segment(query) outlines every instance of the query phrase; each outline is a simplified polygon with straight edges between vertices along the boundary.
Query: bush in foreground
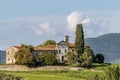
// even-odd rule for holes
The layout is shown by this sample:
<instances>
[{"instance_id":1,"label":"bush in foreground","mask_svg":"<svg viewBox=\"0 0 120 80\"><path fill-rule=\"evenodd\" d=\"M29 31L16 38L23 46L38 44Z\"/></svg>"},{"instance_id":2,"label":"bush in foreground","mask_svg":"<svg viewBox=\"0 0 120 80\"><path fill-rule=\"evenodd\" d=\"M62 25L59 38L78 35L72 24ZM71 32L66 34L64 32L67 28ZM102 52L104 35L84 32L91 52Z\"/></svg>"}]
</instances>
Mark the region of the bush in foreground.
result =
<instances>
[{"instance_id":1,"label":"bush in foreground","mask_svg":"<svg viewBox=\"0 0 120 80\"><path fill-rule=\"evenodd\" d=\"M0 80L24 80L22 77L18 76L16 76L8 74L0 73Z\"/></svg>"},{"instance_id":2,"label":"bush in foreground","mask_svg":"<svg viewBox=\"0 0 120 80\"><path fill-rule=\"evenodd\" d=\"M120 69L117 65L117 67L109 67L106 69L104 74L100 75L95 75L94 80L120 80Z\"/></svg>"}]
</instances>

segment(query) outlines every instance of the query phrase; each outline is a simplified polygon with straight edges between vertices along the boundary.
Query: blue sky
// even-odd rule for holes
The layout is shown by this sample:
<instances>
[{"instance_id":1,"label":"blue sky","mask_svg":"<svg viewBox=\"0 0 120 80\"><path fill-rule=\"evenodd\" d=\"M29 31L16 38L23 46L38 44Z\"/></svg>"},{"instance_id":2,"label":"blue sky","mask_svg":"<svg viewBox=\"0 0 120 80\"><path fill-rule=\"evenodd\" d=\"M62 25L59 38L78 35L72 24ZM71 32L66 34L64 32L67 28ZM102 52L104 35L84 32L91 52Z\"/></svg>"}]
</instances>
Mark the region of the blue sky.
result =
<instances>
[{"instance_id":1,"label":"blue sky","mask_svg":"<svg viewBox=\"0 0 120 80\"><path fill-rule=\"evenodd\" d=\"M120 0L0 0L0 50L4 50L9 47L14 45L27 44L37 45L40 44L46 40L50 39L54 39L58 42L63 39L65 35L69 35L71 40L69 41L74 42L75 25L79 23L82 23L84 27L85 37L94 37L98 36L102 34L111 33L120 33L120 26L119 28L120 22Z\"/></svg>"}]
</instances>

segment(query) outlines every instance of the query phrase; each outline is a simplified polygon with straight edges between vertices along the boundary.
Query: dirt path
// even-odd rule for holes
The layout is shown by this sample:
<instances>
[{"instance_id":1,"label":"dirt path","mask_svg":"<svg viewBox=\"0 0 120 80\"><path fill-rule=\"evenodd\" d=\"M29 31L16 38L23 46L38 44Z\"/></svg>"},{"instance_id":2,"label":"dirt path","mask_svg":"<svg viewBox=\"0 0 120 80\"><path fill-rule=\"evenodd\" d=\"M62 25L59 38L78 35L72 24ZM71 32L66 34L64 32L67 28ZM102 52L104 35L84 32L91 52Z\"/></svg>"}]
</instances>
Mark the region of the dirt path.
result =
<instances>
[{"instance_id":1,"label":"dirt path","mask_svg":"<svg viewBox=\"0 0 120 80\"><path fill-rule=\"evenodd\" d=\"M75 71L80 70L88 71L89 70L90 71L101 72L101 70L88 69L84 69L79 67L75 67L63 66L45 66L33 68L30 68L26 66L22 65L0 65L0 70L3 71L33 71L37 70L35 71L40 70L67 70L65 71L70 70L77 70Z\"/></svg>"}]
</instances>

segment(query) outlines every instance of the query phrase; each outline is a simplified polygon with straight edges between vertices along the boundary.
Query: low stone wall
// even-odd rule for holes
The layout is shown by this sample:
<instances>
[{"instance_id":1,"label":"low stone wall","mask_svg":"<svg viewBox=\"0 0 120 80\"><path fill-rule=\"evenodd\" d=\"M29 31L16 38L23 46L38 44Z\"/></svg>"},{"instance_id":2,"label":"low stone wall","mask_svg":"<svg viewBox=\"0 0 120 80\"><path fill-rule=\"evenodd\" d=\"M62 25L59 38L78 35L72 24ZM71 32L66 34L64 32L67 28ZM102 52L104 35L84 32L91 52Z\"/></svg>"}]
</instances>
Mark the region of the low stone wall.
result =
<instances>
[{"instance_id":1,"label":"low stone wall","mask_svg":"<svg viewBox=\"0 0 120 80\"><path fill-rule=\"evenodd\" d=\"M0 70L3 71L33 71L37 70L35 71L40 70L83 70L83 68L77 67L61 66L45 66L33 68L30 68L26 66L22 65L0 65Z\"/></svg>"},{"instance_id":2,"label":"low stone wall","mask_svg":"<svg viewBox=\"0 0 120 80\"><path fill-rule=\"evenodd\" d=\"M28 66L20 65L0 65L0 70L3 71L29 71L31 69L27 67Z\"/></svg>"}]
</instances>

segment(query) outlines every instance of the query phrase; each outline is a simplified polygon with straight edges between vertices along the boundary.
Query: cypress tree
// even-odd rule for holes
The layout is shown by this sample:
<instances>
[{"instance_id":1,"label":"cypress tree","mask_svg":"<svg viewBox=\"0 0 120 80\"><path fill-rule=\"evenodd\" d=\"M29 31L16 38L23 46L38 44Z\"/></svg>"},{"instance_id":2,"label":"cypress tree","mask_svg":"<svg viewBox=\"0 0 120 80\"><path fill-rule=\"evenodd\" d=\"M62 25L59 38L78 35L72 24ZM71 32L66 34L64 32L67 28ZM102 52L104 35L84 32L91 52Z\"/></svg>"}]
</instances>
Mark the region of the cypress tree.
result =
<instances>
[{"instance_id":1,"label":"cypress tree","mask_svg":"<svg viewBox=\"0 0 120 80\"><path fill-rule=\"evenodd\" d=\"M75 45L75 49L78 56L78 57L82 54L84 53L84 34L82 24L77 24L76 28L76 32Z\"/></svg>"}]
</instances>

